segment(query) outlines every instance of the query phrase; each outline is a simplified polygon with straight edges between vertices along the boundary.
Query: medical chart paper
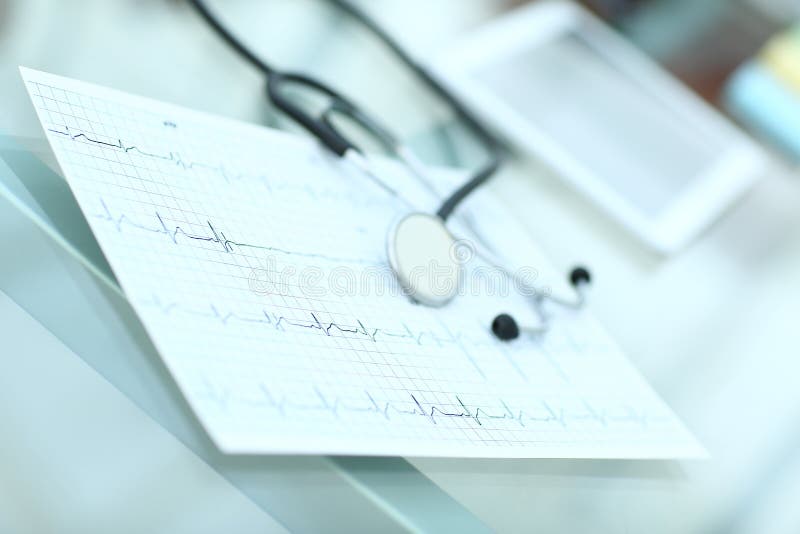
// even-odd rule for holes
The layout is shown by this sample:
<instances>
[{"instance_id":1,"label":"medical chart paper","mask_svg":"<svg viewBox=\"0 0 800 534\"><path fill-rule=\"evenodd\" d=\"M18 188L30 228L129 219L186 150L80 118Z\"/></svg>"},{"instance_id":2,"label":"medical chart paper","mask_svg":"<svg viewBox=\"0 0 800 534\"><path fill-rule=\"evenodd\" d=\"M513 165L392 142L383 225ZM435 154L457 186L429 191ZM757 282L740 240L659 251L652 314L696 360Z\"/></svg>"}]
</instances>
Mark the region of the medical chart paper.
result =
<instances>
[{"instance_id":1,"label":"medical chart paper","mask_svg":"<svg viewBox=\"0 0 800 534\"><path fill-rule=\"evenodd\" d=\"M552 310L552 330L541 336L524 336L510 344L495 340L488 327L495 314L508 311L533 322L530 303L472 256L469 240L459 244L466 266L462 294L444 308L434 309L414 304L399 290L386 263L386 231L409 207L380 188L364 174L331 157L311 139L222 118L23 68L22 75L57 160L118 280L187 401L217 446L225 452L476 457L669 458L703 456L704 450L639 375L589 314ZM482 194L475 201L498 228L514 224ZM413 191L415 181L392 166L385 179Z\"/></svg>"}]
</instances>

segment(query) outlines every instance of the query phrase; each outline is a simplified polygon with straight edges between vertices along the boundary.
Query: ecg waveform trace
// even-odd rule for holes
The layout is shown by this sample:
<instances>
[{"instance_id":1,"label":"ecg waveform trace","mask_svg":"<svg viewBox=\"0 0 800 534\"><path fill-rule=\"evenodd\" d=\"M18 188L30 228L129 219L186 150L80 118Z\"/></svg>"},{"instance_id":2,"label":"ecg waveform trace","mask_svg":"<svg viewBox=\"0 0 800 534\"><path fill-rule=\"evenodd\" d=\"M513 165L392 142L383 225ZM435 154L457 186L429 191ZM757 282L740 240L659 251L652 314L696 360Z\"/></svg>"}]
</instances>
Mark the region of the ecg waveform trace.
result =
<instances>
[{"instance_id":1,"label":"ecg waveform trace","mask_svg":"<svg viewBox=\"0 0 800 534\"><path fill-rule=\"evenodd\" d=\"M332 256L327 254L297 251L266 245L261 245L237 241L228 238L223 231L218 231L210 221L205 221L211 234L200 234L187 232L179 224L170 228L157 210L153 212L159 224L155 227L137 222L124 214L114 215L103 198L99 198L100 203L104 212L92 214L96 218L112 223L117 232L121 232L126 225L141 231L164 235L174 244L178 244L178 234L190 240L219 244L224 252L233 253L236 248L242 249L246 248L278 253L291 256L325 260L330 262L371 265L380 265L381 261L376 259L371 261L361 258L353 258Z\"/></svg>"},{"instance_id":2,"label":"ecg waveform trace","mask_svg":"<svg viewBox=\"0 0 800 534\"><path fill-rule=\"evenodd\" d=\"M271 254L280 255L282 268L311 266L328 280L332 272L362 273L386 266L385 231L410 203L421 206L431 198L390 197L365 184L364 176L354 176L308 139L212 116L45 73L21 69L28 91L63 173L122 288L184 396L213 441L226 453L290 453L484 457L688 457L704 454L700 446L636 372L594 320L586 314L555 315L546 337L504 345L492 337L487 326L496 314L530 306L521 295L464 294L440 310L413 304L406 296L391 291L362 294L307 292L302 279L287 290L255 291L248 276ZM502 209L479 211L495 228L481 231L501 233L516 222ZM400 166L384 161L390 179L405 179ZM435 185L446 190L452 185L442 176Z\"/></svg>"},{"instance_id":3,"label":"ecg waveform trace","mask_svg":"<svg viewBox=\"0 0 800 534\"><path fill-rule=\"evenodd\" d=\"M380 337L384 337L413 340L417 345L423 345L423 339L429 339L440 346L445 343L458 343L462 338L462 334L458 333L443 337L430 330L413 331L408 325L402 323L403 331L391 331L384 328L372 327L367 327L361 319L356 319L354 324L345 324L334 321L320 321L317 312L308 312L309 318L304 321L278 314L262 309L260 315L255 315L246 316L242 314L229 311L223 313L215 305L211 304L207 312L195 309L189 310L174 302L164 304L155 296L144 304L153 306L161 310L166 315L180 311L188 314L218 319L223 325L234 321L271 326L278 330L285 330L286 326L309 330L316 331L328 337L332 336L334 331L343 334L355 334L376 343Z\"/></svg>"},{"instance_id":4,"label":"ecg waveform trace","mask_svg":"<svg viewBox=\"0 0 800 534\"><path fill-rule=\"evenodd\" d=\"M487 420L512 422L522 428L530 425L555 424L566 429L570 422L592 422L605 428L612 423L633 424L645 429L652 422L662 418L652 418L645 413L641 413L626 405L616 413L597 408L585 400L580 401L584 411L570 411L563 408L554 409L547 400L539 400L541 416L521 408L513 408L503 398L497 399L497 408L471 407L456 394L452 406L458 406L457 410L421 401L411 392L407 401L392 401L378 402L368 390L363 392L364 400L360 403L345 401L337 397L329 398L317 387L312 388L312 396L317 402L308 401L302 402L289 396L277 396L264 383L257 386L262 396L258 399L236 400L252 405L266 405L278 412L283 417L291 417L292 412L320 412L337 418L342 412L378 415L388 421L394 416L420 416L433 425L437 424L437 419L463 419L471 421L481 428ZM210 399L224 410L232 399L231 392L218 390L208 381L200 394Z\"/></svg>"},{"instance_id":5,"label":"ecg waveform trace","mask_svg":"<svg viewBox=\"0 0 800 534\"><path fill-rule=\"evenodd\" d=\"M184 160L177 151L170 150L165 153L152 152L141 148L137 145L127 144L118 138L115 142L108 142L81 131L74 133L67 125L61 125L57 128L48 128L48 131L76 142L82 142L100 147L117 150L125 154L134 153L145 158L149 158L166 163L172 164L184 171L191 171L195 169L203 169L214 173L227 183L246 180L251 180L259 183L269 192L284 191L290 193L295 193L299 192L315 200L340 201L344 200L353 204L366 207L382 207L386 205L386 197L372 197L354 192L348 192L336 191L329 188L313 187L307 183L299 184L284 180L279 180L264 173L254 174L233 171L222 164L215 165L210 163L192 160Z\"/></svg>"},{"instance_id":6,"label":"ecg waveform trace","mask_svg":"<svg viewBox=\"0 0 800 534\"><path fill-rule=\"evenodd\" d=\"M376 343L382 340L410 341L419 346L423 346L430 341L440 348L446 345L455 347L463 353L471 367L485 380L486 375L467 349L467 346L476 347L491 347L491 342L477 340L458 331L445 330L444 336L431 329L412 329L404 322L399 323L400 329L381 327L367 327L362 319L356 318L350 323L335 321L321 321L318 312L308 311L308 318L304 320L279 314L262 309L256 314L244 314L231 311L221 312L215 304L210 304L207 310L199 309L190 309L176 302L164 303L155 295L142 304L157 308L167 316L180 311L185 314L215 320L224 325L236 322L254 325L272 326L275 330L285 331L287 326L309 332L316 332L326 337L332 337L337 333L341 335L353 334L357 337ZM560 365L547 354L545 358L559 376L565 381L569 380ZM523 380L528 379L516 364L511 364Z\"/></svg>"}]
</instances>

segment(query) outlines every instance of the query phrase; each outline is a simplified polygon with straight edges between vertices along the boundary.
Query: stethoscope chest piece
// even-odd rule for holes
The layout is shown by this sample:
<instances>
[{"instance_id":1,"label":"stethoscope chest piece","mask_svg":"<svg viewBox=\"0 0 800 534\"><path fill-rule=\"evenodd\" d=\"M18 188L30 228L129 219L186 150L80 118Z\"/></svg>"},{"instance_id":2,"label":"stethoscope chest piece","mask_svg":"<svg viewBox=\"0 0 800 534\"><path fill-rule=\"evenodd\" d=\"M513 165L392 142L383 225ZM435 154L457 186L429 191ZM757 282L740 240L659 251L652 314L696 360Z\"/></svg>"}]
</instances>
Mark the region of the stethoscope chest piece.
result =
<instances>
[{"instance_id":1,"label":"stethoscope chest piece","mask_svg":"<svg viewBox=\"0 0 800 534\"><path fill-rule=\"evenodd\" d=\"M461 275L462 265L455 250L456 241L445 225L444 221L438 216L424 213L410 213L399 220L389 232L387 246L389 263L399 283L410 298L422 304L430 306L442 306L454 298L458 293Z\"/></svg>"}]
</instances>

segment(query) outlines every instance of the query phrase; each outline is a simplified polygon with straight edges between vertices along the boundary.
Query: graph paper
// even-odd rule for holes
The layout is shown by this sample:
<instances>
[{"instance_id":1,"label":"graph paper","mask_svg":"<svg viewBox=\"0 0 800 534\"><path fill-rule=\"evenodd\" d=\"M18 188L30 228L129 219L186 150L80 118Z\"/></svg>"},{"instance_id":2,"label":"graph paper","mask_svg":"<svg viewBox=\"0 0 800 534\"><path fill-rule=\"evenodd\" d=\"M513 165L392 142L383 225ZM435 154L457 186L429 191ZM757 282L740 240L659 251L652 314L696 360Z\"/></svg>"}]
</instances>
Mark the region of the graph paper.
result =
<instances>
[{"instance_id":1,"label":"graph paper","mask_svg":"<svg viewBox=\"0 0 800 534\"><path fill-rule=\"evenodd\" d=\"M669 458L703 455L702 448L629 363L589 313L553 310L550 331L505 343L494 339L488 326L499 312L512 312L522 320L536 320L529 301L476 259L468 259L461 294L444 308L434 309L412 303L393 279L386 260L386 231L410 208L306 138L218 117L23 68L22 75L57 160L110 265L183 395L214 442L223 452L479 457ZM472 219L507 230L514 224L484 191ZM406 185L419 206L430 204L398 166L383 161L380 173L400 190ZM453 226L469 236L470 226L465 219Z\"/></svg>"}]
</instances>

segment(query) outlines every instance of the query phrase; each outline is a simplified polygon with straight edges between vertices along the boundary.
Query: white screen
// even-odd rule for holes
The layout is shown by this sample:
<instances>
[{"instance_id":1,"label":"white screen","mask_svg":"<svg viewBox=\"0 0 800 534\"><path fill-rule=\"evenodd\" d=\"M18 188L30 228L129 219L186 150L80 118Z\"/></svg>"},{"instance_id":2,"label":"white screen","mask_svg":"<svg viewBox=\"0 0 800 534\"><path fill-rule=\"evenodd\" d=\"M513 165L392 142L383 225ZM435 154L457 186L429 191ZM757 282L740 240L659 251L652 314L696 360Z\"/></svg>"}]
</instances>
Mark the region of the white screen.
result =
<instances>
[{"instance_id":1,"label":"white screen","mask_svg":"<svg viewBox=\"0 0 800 534\"><path fill-rule=\"evenodd\" d=\"M658 215L696 178L718 157L725 144L719 135L711 135L710 129L698 127L696 120L676 112L632 77L610 62L577 34L565 34L562 38L521 52L481 68L474 76L553 141L566 150L576 161L596 176L639 211L648 216Z\"/></svg>"}]
</instances>

